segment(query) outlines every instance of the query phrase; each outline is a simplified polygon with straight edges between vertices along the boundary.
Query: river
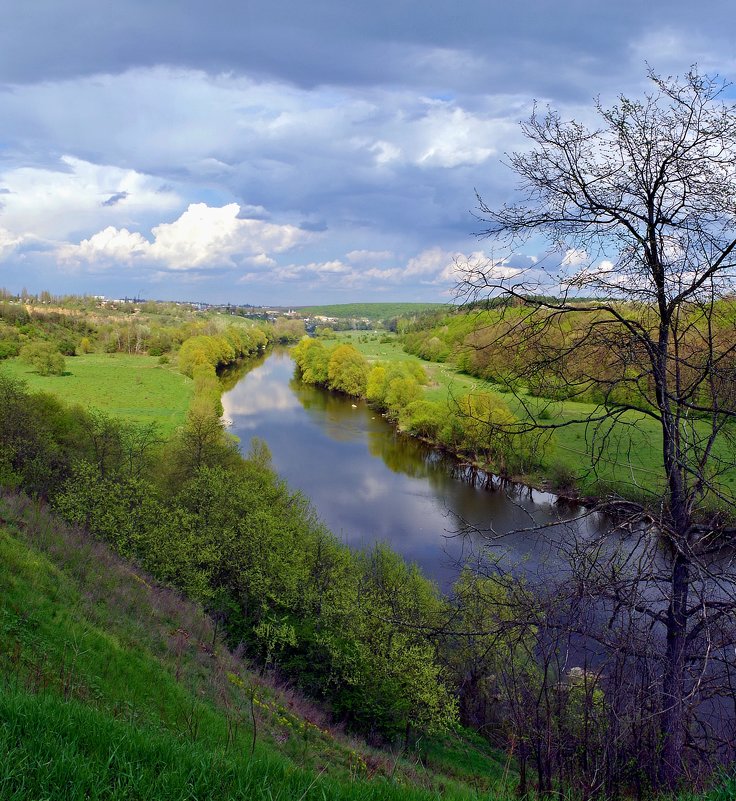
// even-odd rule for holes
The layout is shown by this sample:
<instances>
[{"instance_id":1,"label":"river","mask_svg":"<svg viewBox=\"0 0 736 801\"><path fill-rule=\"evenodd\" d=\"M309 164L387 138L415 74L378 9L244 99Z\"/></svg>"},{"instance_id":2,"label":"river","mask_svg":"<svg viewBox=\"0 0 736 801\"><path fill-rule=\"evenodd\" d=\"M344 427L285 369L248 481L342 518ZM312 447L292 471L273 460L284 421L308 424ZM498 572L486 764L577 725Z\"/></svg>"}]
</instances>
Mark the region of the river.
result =
<instances>
[{"instance_id":1,"label":"river","mask_svg":"<svg viewBox=\"0 0 736 801\"><path fill-rule=\"evenodd\" d=\"M286 350L277 350L229 378L232 386L222 397L225 418L247 454L251 437L258 436L268 444L275 469L291 488L308 496L320 518L342 541L353 547L368 547L377 542L385 542L448 590L461 564L476 553L491 536L495 551L506 563L519 565L524 572L554 569L557 560L549 529L543 537L529 530L532 524L548 524L573 520L581 510L557 506L553 495L517 487L488 489L484 480L474 482L456 460L413 438L401 434L366 403L303 383L294 376L295 366ZM599 527L597 518L570 524ZM474 533L461 535L469 526Z\"/></svg>"}]
</instances>

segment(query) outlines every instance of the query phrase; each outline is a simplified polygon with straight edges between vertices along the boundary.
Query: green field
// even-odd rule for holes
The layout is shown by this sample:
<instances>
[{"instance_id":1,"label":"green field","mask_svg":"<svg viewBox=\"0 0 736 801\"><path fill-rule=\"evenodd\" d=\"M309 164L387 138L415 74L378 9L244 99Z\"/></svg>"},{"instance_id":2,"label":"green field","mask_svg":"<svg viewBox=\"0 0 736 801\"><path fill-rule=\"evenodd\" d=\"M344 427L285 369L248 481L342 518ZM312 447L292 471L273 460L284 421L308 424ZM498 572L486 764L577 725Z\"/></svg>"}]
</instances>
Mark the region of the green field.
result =
<instances>
[{"instance_id":1,"label":"green field","mask_svg":"<svg viewBox=\"0 0 736 801\"><path fill-rule=\"evenodd\" d=\"M61 376L41 376L27 364L15 358L0 362L0 371L26 382L30 390L47 392L57 396L66 403L96 409L135 423L157 423L162 434L169 434L184 423L193 394L193 382L177 371L174 365L160 365L157 357L121 354L90 354L74 357L66 357L66 373Z\"/></svg>"}]
</instances>

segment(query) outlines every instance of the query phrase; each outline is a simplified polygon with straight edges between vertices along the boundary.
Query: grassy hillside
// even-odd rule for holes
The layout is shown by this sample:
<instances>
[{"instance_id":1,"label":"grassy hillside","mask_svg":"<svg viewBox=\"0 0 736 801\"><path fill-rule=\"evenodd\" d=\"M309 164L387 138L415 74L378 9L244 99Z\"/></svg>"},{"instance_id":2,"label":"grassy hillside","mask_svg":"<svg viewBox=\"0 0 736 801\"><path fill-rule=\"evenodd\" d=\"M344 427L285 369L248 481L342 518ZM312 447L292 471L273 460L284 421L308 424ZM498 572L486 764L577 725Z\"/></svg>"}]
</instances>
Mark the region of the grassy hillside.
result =
<instances>
[{"instance_id":1,"label":"grassy hillside","mask_svg":"<svg viewBox=\"0 0 736 801\"><path fill-rule=\"evenodd\" d=\"M407 316L433 310L441 310L445 308L445 304L433 303L413 303L395 302L393 303L354 303L298 307L298 311L304 315L319 315L341 319L360 318L378 321L400 316Z\"/></svg>"},{"instance_id":2,"label":"grassy hillside","mask_svg":"<svg viewBox=\"0 0 736 801\"><path fill-rule=\"evenodd\" d=\"M160 364L157 357L116 353L112 354L88 354L66 359L65 375L40 375L29 365L19 359L8 359L0 364L0 370L25 381L31 391L50 392L69 404L79 404L86 408L95 408L130 422L141 423L157 422L163 434L169 434L183 423L193 395L193 381L178 372L175 365Z\"/></svg>"},{"instance_id":3,"label":"grassy hillside","mask_svg":"<svg viewBox=\"0 0 736 801\"><path fill-rule=\"evenodd\" d=\"M196 606L152 580L85 535L58 523L43 507L18 495L0 498L0 753L0 796L4 799L71 798L219 799L252 798L386 799L475 798L506 783L507 766L480 741L454 736L429 742L407 755L383 753L348 737L324 712L270 678L254 674L243 659L225 649L210 619Z\"/></svg>"}]
</instances>

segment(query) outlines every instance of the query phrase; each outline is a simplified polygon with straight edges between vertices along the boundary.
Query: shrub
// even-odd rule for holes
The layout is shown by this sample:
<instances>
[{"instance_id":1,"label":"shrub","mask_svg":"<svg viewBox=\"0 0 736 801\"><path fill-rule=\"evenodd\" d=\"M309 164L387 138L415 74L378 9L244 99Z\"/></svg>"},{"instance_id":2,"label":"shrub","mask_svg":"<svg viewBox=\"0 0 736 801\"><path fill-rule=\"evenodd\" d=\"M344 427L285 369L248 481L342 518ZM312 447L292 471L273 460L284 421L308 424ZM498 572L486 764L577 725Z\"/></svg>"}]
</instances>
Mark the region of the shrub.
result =
<instances>
[{"instance_id":1,"label":"shrub","mask_svg":"<svg viewBox=\"0 0 736 801\"><path fill-rule=\"evenodd\" d=\"M66 337L59 340L57 347L58 351L65 356L76 356L77 344L75 340L71 338Z\"/></svg>"},{"instance_id":2,"label":"shrub","mask_svg":"<svg viewBox=\"0 0 736 801\"><path fill-rule=\"evenodd\" d=\"M91 353L93 349L91 341L88 337L82 337L79 344L78 349L80 353L85 354Z\"/></svg>"},{"instance_id":3,"label":"shrub","mask_svg":"<svg viewBox=\"0 0 736 801\"><path fill-rule=\"evenodd\" d=\"M20 346L18 342L10 339L0 339L0 360L12 357L17 356L20 350Z\"/></svg>"},{"instance_id":4,"label":"shrub","mask_svg":"<svg viewBox=\"0 0 736 801\"><path fill-rule=\"evenodd\" d=\"M447 407L437 402L422 400L416 400L407 406L400 416L401 425L407 431L418 436L436 439L440 431L447 421Z\"/></svg>"},{"instance_id":5,"label":"shrub","mask_svg":"<svg viewBox=\"0 0 736 801\"><path fill-rule=\"evenodd\" d=\"M63 375L65 368L65 358L55 345L49 342L34 342L23 347L20 352L21 358L35 368L38 373L42 375Z\"/></svg>"}]
</instances>

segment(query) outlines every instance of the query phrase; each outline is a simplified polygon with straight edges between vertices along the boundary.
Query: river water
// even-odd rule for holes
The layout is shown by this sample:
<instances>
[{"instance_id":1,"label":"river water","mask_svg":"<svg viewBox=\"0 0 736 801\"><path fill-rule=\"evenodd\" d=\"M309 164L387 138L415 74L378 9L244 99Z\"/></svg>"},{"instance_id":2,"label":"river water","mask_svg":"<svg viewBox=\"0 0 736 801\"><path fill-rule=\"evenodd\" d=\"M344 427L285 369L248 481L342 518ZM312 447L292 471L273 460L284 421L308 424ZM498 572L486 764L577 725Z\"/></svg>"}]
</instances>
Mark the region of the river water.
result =
<instances>
[{"instance_id":1,"label":"river water","mask_svg":"<svg viewBox=\"0 0 736 801\"><path fill-rule=\"evenodd\" d=\"M224 416L247 454L251 437L263 438L271 451L274 469L285 479L292 490L299 490L310 499L320 519L344 542L353 547L368 547L377 542L385 542L448 590L463 561L476 558L483 545L493 543L493 552L507 564L517 564L523 572L552 571L558 562L549 528L543 537L529 529L533 525L572 521L582 510L556 505L554 496L524 488L488 489L485 475L473 475L456 460L412 438L398 433L381 415L363 402L303 383L295 377L295 365L285 350L277 350L228 378L233 387L223 395ZM567 525L599 527L600 521L588 518ZM559 525L560 536L564 536L564 525Z\"/></svg>"}]
</instances>

